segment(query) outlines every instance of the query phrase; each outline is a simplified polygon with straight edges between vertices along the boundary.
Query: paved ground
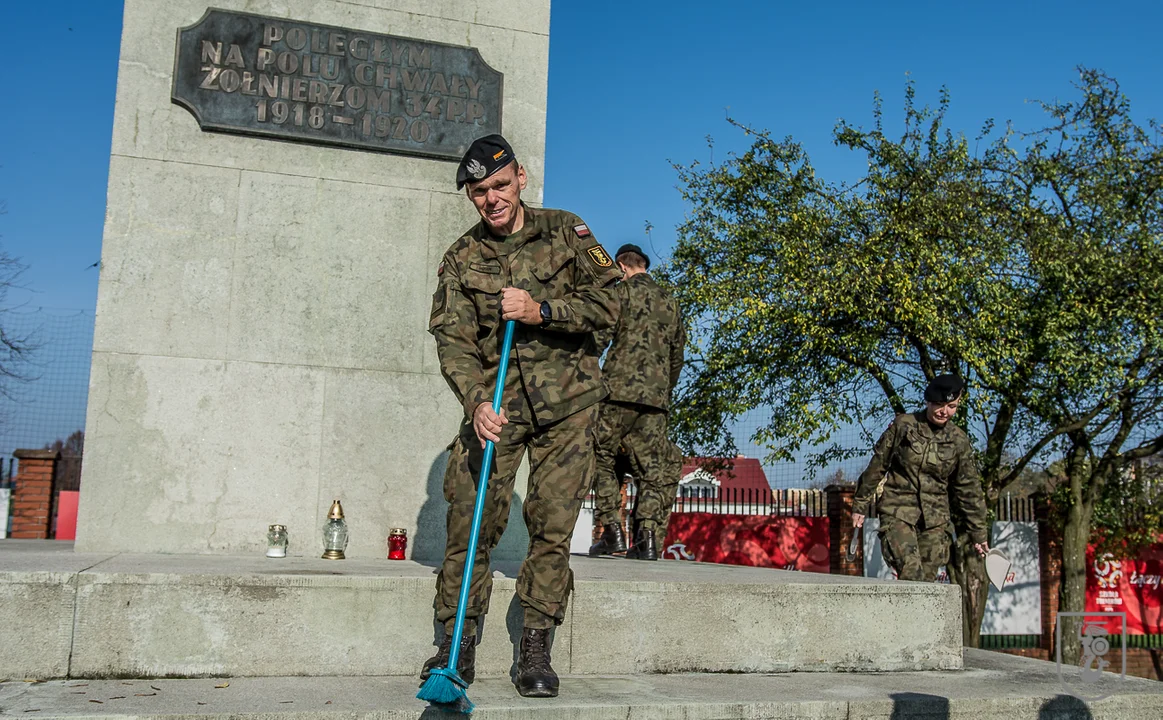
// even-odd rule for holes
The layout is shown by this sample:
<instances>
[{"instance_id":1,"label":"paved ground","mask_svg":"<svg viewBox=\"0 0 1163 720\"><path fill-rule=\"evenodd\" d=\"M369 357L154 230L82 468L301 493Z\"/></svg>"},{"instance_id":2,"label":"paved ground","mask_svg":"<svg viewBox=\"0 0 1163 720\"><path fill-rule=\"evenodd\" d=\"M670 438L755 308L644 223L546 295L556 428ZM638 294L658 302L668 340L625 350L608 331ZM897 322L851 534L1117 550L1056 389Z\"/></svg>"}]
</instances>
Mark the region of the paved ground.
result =
<instances>
[{"instance_id":1,"label":"paved ground","mask_svg":"<svg viewBox=\"0 0 1163 720\"><path fill-rule=\"evenodd\" d=\"M965 671L905 673L795 673L760 675L661 675L563 678L563 695L553 700L521 699L506 679L479 680L469 691L478 720L552 718L653 720L727 720L737 718L801 718L857 720L1085 720L1158 720L1163 717L1163 684L1135 678L1104 681L1114 695L1090 704L1064 694L1054 665L983 651L967 651ZM21 682L17 680L0 683L0 716L28 718L222 718L319 718L323 720L445 718L414 698L416 683L409 678L251 678Z\"/></svg>"}]
</instances>

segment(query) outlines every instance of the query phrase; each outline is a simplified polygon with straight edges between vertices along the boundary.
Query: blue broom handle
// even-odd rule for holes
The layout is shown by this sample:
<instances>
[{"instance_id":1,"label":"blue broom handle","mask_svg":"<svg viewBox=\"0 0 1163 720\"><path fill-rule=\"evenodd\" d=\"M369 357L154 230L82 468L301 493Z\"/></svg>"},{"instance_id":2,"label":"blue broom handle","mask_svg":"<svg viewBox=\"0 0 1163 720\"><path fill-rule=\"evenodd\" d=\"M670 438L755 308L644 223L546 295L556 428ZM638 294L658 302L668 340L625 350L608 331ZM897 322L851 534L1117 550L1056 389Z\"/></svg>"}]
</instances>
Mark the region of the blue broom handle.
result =
<instances>
[{"instance_id":1,"label":"blue broom handle","mask_svg":"<svg viewBox=\"0 0 1163 720\"><path fill-rule=\"evenodd\" d=\"M456 671L460 650L472 577L485 504L489 476L494 454L494 441L488 440L485 445L480 473L477 486L473 517L455 620L448 666L448 670ZM515 321L509 320L506 324L492 406L493 412L499 414L502 406L504 388L515 329Z\"/></svg>"}]
</instances>

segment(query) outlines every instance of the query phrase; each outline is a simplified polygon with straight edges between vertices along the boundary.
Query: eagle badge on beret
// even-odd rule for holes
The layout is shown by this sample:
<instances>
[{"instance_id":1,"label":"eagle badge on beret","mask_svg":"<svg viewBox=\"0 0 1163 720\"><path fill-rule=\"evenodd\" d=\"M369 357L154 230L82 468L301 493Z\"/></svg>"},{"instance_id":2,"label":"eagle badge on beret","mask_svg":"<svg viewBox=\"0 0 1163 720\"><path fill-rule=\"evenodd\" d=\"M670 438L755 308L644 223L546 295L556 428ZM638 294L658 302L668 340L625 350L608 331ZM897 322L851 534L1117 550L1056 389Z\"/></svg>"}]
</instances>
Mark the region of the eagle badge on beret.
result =
<instances>
[{"instance_id":1,"label":"eagle badge on beret","mask_svg":"<svg viewBox=\"0 0 1163 720\"><path fill-rule=\"evenodd\" d=\"M458 191L468 183L481 181L516 161L512 149L506 140L499 133L476 139L468 148L457 167L456 180Z\"/></svg>"}]
</instances>

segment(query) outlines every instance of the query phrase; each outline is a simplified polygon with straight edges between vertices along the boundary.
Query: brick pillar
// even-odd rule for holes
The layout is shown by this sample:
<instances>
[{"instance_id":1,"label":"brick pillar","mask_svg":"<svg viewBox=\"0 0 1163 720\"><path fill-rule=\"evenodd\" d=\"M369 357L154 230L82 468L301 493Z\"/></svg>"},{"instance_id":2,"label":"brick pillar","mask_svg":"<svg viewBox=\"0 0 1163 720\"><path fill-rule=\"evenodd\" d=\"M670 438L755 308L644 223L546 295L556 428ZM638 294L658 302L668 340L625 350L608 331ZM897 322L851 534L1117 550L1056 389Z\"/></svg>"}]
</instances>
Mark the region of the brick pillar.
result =
<instances>
[{"instance_id":1,"label":"brick pillar","mask_svg":"<svg viewBox=\"0 0 1163 720\"><path fill-rule=\"evenodd\" d=\"M52 501L53 481L56 464L60 456L60 452L45 450L17 450L13 453L20 463L15 479L13 497L13 517L11 539L48 539L52 514Z\"/></svg>"},{"instance_id":2,"label":"brick pillar","mask_svg":"<svg viewBox=\"0 0 1163 720\"><path fill-rule=\"evenodd\" d=\"M828 485L824 490L827 497L827 514L829 521L829 535L830 573L857 576L864 576L863 543L859 543L857 555L851 563L846 558L848 546L853 536L854 529L852 525L852 506L856 486L852 484Z\"/></svg>"},{"instance_id":3,"label":"brick pillar","mask_svg":"<svg viewBox=\"0 0 1163 720\"><path fill-rule=\"evenodd\" d=\"M1041 596L1041 635L1039 647L1047 652L1048 660L1054 660L1056 650L1054 646L1055 626L1059 605L1059 593L1061 581L1061 544L1049 521L1049 511L1048 498L1043 495L1035 497L1035 514L1038 530Z\"/></svg>"}]
</instances>

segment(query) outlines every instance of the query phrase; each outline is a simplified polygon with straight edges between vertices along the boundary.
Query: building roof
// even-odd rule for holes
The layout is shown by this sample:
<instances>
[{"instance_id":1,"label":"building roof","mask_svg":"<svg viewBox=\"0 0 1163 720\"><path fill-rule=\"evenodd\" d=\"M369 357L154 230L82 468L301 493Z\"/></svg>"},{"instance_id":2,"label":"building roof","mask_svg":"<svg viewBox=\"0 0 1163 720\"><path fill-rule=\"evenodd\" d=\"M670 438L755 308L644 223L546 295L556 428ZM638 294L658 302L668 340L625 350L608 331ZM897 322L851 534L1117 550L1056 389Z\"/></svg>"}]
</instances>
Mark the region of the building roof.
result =
<instances>
[{"instance_id":1,"label":"building roof","mask_svg":"<svg viewBox=\"0 0 1163 720\"><path fill-rule=\"evenodd\" d=\"M704 465L719 463L731 463L730 469L723 469L712 472L704 470L698 475L712 475L722 490L771 490L759 459L753 458L737 457L733 459L709 458L686 458L682 470L682 483L688 483L696 479L695 473L702 469Z\"/></svg>"}]
</instances>

